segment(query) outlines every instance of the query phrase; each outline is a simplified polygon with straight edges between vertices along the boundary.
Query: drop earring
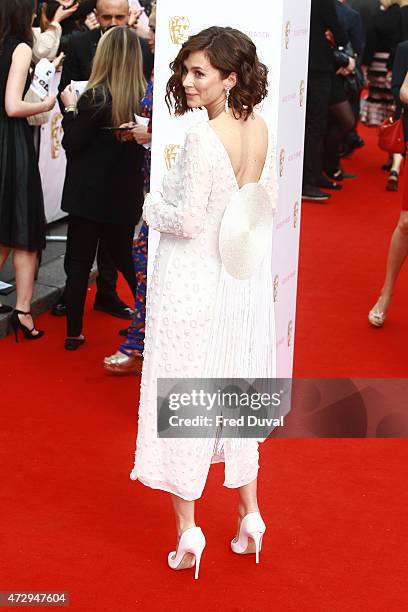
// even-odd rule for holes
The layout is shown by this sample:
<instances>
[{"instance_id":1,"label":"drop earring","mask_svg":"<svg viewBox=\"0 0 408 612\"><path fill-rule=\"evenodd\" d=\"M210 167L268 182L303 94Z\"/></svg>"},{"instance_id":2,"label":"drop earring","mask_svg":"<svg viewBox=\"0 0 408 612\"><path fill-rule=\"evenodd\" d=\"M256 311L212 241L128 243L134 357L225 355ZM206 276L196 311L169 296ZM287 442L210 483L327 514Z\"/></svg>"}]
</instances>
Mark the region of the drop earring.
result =
<instances>
[{"instance_id":1,"label":"drop earring","mask_svg":"<svg viewBox=\"0 0 408 612\"><path fill-rule=\"evenodd\" d=\"M225 112L228 113L229 111L229 102L230 92L227 88L226 92L225 107Z\"/></svg>"}]
</instances>

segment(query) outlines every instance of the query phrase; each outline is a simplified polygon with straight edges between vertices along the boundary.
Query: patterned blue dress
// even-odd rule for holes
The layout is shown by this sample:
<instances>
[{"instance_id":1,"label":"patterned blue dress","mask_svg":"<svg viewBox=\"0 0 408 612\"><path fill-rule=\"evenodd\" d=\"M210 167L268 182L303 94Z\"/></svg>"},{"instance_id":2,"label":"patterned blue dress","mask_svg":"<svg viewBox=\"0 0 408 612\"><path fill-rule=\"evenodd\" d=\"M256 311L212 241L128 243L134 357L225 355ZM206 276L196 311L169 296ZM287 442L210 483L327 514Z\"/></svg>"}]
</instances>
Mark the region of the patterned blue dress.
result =
<instances>
[{"instance_id":1,"label":"patterned blue dress","mask_svg":"<svg viewBox=\"0 0 408 612\"><path fill-rule=\"evenodd\" d=\"M134 314L133 320L128 330L127 337L118 350L128 356L137 356L142 354L144 347L146 303L147 264L148 246L148 226L143 222L138 236L133 245L133 259L137 284ZM151 126L153 103L153 73L147 85L145 95L140 104L140 115L150 119L149 130ZM148 192L150 188L150 180L151 154L150 150L146 149L145 159L142 170L144 178L144 183L145 191Z\"/></svg>"}]
</instances>

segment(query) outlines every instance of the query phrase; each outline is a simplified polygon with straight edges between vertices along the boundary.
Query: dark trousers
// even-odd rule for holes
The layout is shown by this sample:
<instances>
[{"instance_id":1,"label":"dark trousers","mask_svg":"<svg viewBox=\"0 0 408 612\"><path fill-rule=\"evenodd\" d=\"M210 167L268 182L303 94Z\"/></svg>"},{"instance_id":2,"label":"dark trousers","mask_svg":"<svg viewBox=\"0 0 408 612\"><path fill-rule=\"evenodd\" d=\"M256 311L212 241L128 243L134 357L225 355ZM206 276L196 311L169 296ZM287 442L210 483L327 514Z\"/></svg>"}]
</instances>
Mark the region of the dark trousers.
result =
<instances>
[{"instance_id":1,"label":"dark trousers","mask_svg":"<svg viewBox=\"0 0 408 612\"><path fill-rule=\"evenodd\" d=\"M331 73L323 73L311 72L308 76L305 136L304 163L303 176L303 186L315 185L317 180L321 177L322 169L322 150L323 140L326 132L331 91L332 76Z\"/></svg>"},{"instance_id":2,"label":"dark trousers","mask_svg":"<svg viewBox=\"0 0 408 612\"><path fill-rule=\"evenodd\" d=\"M97 262L98 274L96 279L97 291L95 300L111 305L115 304L119 299L116 292L116 285L118 276L116 267L103 239L99 241L97 252ZM66 275L68 275L69 263L69 252L66 250L64 261L64 268ZM59 301L66 303L66 293L65 290Z\"/></svg>"},{"instance_id":3,"label":"dark trousers","mask_svg":"<svg viewBox=\"0 0 408 612\"><path fill-rule=\"evenodd\" d=\"M77 337L82 333L83 319L83 314L88 284L89 275L97 250L98 242L103 241L117 268L123 275L127 282L132 293L136 296L136 281L133 267L132 254L132 248L135 225L122 225L106 224L76 216L70 214L68 222L66 268L67 276L65 295L67 310L67 337Z\"/></svg>"}]
</instances>

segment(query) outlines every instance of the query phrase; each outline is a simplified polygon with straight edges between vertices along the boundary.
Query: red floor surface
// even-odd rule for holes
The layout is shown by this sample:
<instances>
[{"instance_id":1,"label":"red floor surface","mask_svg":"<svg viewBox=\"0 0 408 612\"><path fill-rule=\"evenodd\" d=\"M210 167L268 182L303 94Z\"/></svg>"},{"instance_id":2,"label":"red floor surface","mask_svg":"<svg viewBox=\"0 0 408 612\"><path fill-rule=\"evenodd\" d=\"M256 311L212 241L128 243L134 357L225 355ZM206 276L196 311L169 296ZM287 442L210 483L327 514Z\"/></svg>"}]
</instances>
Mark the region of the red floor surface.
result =
<instances>
[{"instance_id":1,"label":"red floor surface","mask_svg":"<svg viewBox=\"0 0 408 612\"><path fill-rule=\"evenodd\" d=\"M17 346L11 336L0 342L1 402L0 456L2 485L0 491L1 524L0 590L70 591L71 610L87 611L177 610L254 611L258 610L324 612L402 610L408 607L406 587L408 526L406 521L408 464L405 440L275 440L261 445L260 502L267 528L259 567L251 556L239 557L228 550L235 528L236 492L222 487L222 465L212 466L203 498L197 505L197 520L208 537L197 582L190 571L173 572L166 566L166 554L175 545L171 505L167 495L130 481L137 420L138 378L115 379L104 375L100 359L117 349L120 321L92 310L88 299L86 324L87 344L74 354L63 351L64 322L45 314L37 323L48 333L39 343L20 342ZM407 333L404 306L406 279L401 279L390 319L384 330L370 330L365 315L380 286L389 235L398 215L399 195L386 195L382 188L385 177L378 169L382 158L371 145L356 154L352 164L360 180L348 183L329 205L305 204L303 218L295 370L298 376L406 376L407 366L404 338ZM373 131L363 135L372 142Z\"/></svg>"}]
</instances>

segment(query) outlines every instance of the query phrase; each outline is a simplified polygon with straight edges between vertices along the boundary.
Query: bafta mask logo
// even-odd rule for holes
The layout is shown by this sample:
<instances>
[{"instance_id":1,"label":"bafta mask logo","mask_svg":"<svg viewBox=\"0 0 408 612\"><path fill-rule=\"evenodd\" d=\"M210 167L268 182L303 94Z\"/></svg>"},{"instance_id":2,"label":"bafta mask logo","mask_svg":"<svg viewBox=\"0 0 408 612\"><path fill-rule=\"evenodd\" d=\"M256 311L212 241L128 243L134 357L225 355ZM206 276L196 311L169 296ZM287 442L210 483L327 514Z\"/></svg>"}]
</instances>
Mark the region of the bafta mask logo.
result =
<instances>
[{"instance_id":1,"label":"bafta mask logo","mask_svg":"<svg viewBox=\"0 0 408 612\"><path fill-rule=\"evenodd\" d=\"M279 275L275 275L273 283L273 300L276 304L278 296L279 280Z\"/></svg>"},{"instance_id":2,"label":"bafta mask logo","mask_svg":"<svg viewBox=\"0 0 408 612\"><path fill-rule=\"evenodd\" d=\"M187 40L189 36L190 22L187 16L172 16L169 21L169 27L171 42L177 45L181 45Z\"/></svg>"},{"instance_id":3,"label":"bafta mask logo","mask_svg":"<svg viewBox=\"0 0 408 612\"><path fill-rule=\"evenodd\" d=\"M51 121L51 159L58 159L61 149L61 143L63 135L63 129L61 123L62 115L59 111L52 116Z\"/></svg>"},{"instance_id":4,"label":"bafta mask logo","mask_svg":"<svg viewBox=\"0 0 408 612\"><path fill-rule=\"evenodd\" d=\"M297 200L294 205L293 214L293 228L296 229L298 225L299 207L299 203Z\"/></svg>"},{"instance_id":5,"label":"bafta mask logo","mask_svg":"<svg viewBox=\"0 0 408 612\"><path fill-rule=\"evenodd\" d=\"M287 346L290 347L292 343L293 327L293 322L291 319L288 324L287 337Z\"/></svg>"},{"instance_id":6,"label":"bafta mask logo","mask_svg":"<svg viewBox=\"0 0 408 612\"><path fill-rule=\"evenodd\" d=\"M167 170L170 170L176 158L178 152L180 148L180 145L174 144L170 144L165 146L164 153L165 161Z\"/></svg>"},{"instance_id":7,"label":"bafta mask logo","mask_svg":"<svg viewBox=\"0 0 408 612\"><path fill-rule=\"evenodd\" d=\"M279 176L282 178L284 176L285 156L285 150L283 147L280 151L279 160Z\"/></svg>"},{"instance_id":8,"label":"bafta mask logo","mask_svg":"<svg viewBox=\"0 0 408 612\"><path fill-rule=\"evenodd\" d=\"M299 106L302 107L304 106L304 102L305 86L305 81L303 80L300 81L299 90Z\"/></svg>"},{"instance_id":9,"label":"bafta mask logo","mask_svg":"<svg viewBox=\"0 0 408 612\"><path fill-rule=\"evenodd\" d=\"M290 39L291 27L291 22L289 21L287 21L285 25L285 49L288 50L289 48Z\"/></svg>"}]
</instances>

